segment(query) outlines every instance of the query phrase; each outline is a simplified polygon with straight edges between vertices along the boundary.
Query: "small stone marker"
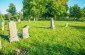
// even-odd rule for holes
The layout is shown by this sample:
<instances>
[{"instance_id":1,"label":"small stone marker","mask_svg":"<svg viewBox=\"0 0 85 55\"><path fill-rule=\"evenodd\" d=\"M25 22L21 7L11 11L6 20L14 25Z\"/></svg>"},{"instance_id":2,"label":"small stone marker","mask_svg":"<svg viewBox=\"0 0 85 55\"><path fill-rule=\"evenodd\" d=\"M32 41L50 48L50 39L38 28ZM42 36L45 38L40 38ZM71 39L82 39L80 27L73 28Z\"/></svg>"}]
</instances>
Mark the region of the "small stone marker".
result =
<instances>
[{"instance_id":1,"label":"small stone marker","mask_svg":"<svg viewBox=\"0 0 85 55\"><path fill-rule=\"evenodd\" d=\"M65 27L68 27L68 23L67 24L66 22Z\"/></svg>"},{"instance_id":2,"label":"small stone marker","mask_svg":"<svg viewBox=\"0 0 85 55\"><path fill-rule=\"evenodd\" d=\"M2 31L4 31L4 22L2 22Z\"/></svg>"},{"instance_id":3,"label":"small stone marker","mask_svg":"<svg viewBox=\"0 0 85 55\"><path fill-rule=\"evenodd\" d=\"M30 27L26 25L23 29L23 39L25 39L29 37L28 28Z\"/></svg>"},{"instance_id":4,"label":"small stone marker","mask_svg":"<svg viewBox=\"0 0 85 55\"><path fill-rule=\"evenodd\" d=\"M1 41L0 39L0 50L2 48Z\"/></svg>"},{"instance_id":5,"label":"small stone marker","mask_svg":"<svg viewBox=\"0 0 85 55\"><path fill-rule=\"evenodd\" d=\"M55 29L54 21L53 18L51 18L50 25L51 28L54 29Z\"/></svg>"},{"instance_id":6,"label":"small stone marker","mask_svg":"<svg viewBox=\"0 0 85 55\"><path fill-rule=\"evenodd\" d=\"M19 18L18 20L19 24L21 21Z\"/></svg>"},{"instance_id":7,"label":"small stone marker","mask_svg":"<svg viewBox=\"0 0 85 55\"><path fill-rule=\"evenodd\" d=\"M30 19L27 21L30 22Z\"/></svg>"},{"instance_id":8,"label":"small stone marker","mask_svg":"<svg viewBox=\"0 0 85 55\"><path fill-rule=\"evenodd\" d=\"M35 22L35 17L34 20Z\"/></svg>"},{"instance_id":9,"label":"small stone marker","mask_svg":"<svg viewBox=\"0 0 85 55\"><path fill-rule=\"evenodd\" d=\"M11 21L9 23L9 40L10 42L19 41L17 33L16 22L12 21Z\"/></svg>"}]
</instances>

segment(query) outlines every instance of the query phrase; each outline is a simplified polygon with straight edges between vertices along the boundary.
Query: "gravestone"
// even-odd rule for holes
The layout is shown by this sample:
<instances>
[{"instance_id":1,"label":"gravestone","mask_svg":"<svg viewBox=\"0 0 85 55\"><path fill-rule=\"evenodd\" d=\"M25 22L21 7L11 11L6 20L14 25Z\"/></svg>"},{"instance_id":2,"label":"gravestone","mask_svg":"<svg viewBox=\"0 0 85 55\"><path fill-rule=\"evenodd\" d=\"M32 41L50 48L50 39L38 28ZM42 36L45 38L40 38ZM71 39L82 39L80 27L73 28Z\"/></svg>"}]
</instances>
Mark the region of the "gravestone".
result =
<instances>
[{"instance_id":1,"label":"gravestone","mask_svg":"<svg viewBox=\"0 0 85 55\"><path fill-rule=\"evenodd\" d=\"M19 18L18 20L19 24L21 21Z\"/></svg>"},{"instance_id":2,"label":"gravestone","mask_svg":"<svg viewBox=\"0 0 85 55\"><path fill-rule=\"evenodd\" d=\"M30 22L30 19L28 19L28 22Z\"/></svg>"},{"instance_id":3,"label":"gravestone","mask_svg":"<svg viewBox=\"0 0 85 55\"><path fill-rule=\"evenodd\" d=\"M0 50L2 48L1 41L0 39Z\"/></svg>"},{"instance_id":4,"label":"gravestone","mask_svg":"<svg viewBox=\"0 0 85 55\"><path fill-rule=\"evenodd\" d=\"M67 24L66 22L65 27L68 27L68 23Z\"/></svg>"},{"instance_id":5,"label":"gravestone","mask_svg":"<svg viewBox=\"0 0 85 55\"><path fill-rule=\"evenodd\" d=\"M4 22L2 22L2 31L4 31Z\"/></svg>"},{"instance_id":6,"label":"gravestone","mask_svg":"<svg viewBox=\"0 0 85 55\"><path fill-rule=\"evenodd\" d=\"M55 29L54 21L53 18L51 18L50 25L51 28L54 29Z\"/></svg>"},{"instance_id":7,"label":"gravestone","mask_svg":"<svg viewBox=\"0 0 85 55\"><path fill-rule=\"evenodd\" d=\"M1 25L3 21L2 20L0 17L0 25Z\"/></svg>"},{"instance_id":8,"label":"gravestone","mask_svg":"<svg viewBox=\"0 0 85 55\"><path fill-rule=\"evenodd\" d=\"M16 23L17 22L11 21L9 23L9 40L10 42L19 41L17 32Z\"/></svg>"},{"instance_id":9,"label":"gravestone","mask_svg":"<svg viewBox=\"0 0 85 55\"><path fill-rule=\"evenodd\" d=\"M26 25L23 29L23 39L25 39L29 37L29 33L28 30L29 26Z\"/></svg>"},{"instance_id":10,"label":"gravestone","mask_svg":"<svg viewBox=\"0 0 85 55\"><path fill-rule=\"evenodd\" d=\"M35 22L35 17L34 20Z\"/></svg>"}]
</instances>

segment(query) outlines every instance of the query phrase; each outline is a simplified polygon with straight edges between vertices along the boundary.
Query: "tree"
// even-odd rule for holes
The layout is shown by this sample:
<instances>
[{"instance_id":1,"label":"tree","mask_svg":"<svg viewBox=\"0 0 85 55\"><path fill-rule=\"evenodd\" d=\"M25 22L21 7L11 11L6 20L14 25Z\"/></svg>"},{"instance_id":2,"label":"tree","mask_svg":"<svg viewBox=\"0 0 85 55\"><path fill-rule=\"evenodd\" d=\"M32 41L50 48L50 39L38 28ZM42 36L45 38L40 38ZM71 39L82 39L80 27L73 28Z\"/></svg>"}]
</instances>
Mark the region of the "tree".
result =
<instances>
[{"instance_id":1,"label":"tree","mask_svg":"<svg viewBox=\"0 0 85 55\"><path fill-rule=\"evenodd\" d=\"M68 0L63 1L65 0L24 0L23 3L23 13L24 17L32 16L33 17L39 17L43 16L48 17L46 16L50 17L51 16L52 17L57 16L58 17L65 13L67 9L67 5L66 7L67 3Z\"/></svg>"},{"instance_id":2,"label":"tree","mask_svg":"<svg viewBox=\"0 0 85 55\"><path fill-rule=\"evenodd\" d=\"M64 4L59 0L50 0L47 4L46 8L47 10L47 15L51 17L55 17L55 19L57 15L58 18L61 16L66 12L66 8ZM64 0L62 0L62 1L63 1Z\"/></svg>"},{"instance_id":3,"label":"tree","mask_svg":"<svg viewBox=\"0 0 85 55\"><path fill-rule=\"evenodd\" d=\"M69 11L70 17L74 17L74 21L75 19L78 20L81 16L81 11L80 7L76 4L74 6L70 7Z\"/></svg>"},{"instance_id":4,"label":"tree","mask_svg":"<svg viewBox=\"0 0 85 55\"><path fill-rule=\"evenodd\" d=\"M82 10L81 8L82 17L85 17L85 6Z\"/></svg>"},{"instance_id":5,"label":"tree","mask_svg":"<svg viewBox=\"0 0 85 55\"><path fill-rule=\"evenodd\" d=\"M8 10L7 8L7 12L11 14L13 17L16 13L16 8L14 4L12 3L10 3L9 8Z\"/></svg>"},{"instance_id":6,"label":"tree","mask_svg":"<svg viewBox=\"0 0 85 55\"><path fill-rule=\"evenodd\" d=\"M41 16L42 16L42 14L46 12L46 6L45 8L46 3L45 5L46 1L45 3L46 0L24 0L23 3L23 13L24 17L29 17L27 16L37 18Z\"/></svg>"},{"instance_id":7,"label":"tree","mask_svg":"<svg viewBox=\"0 0 85 55\"><path fill-rule=\"evenodd\" d=\"M3 21L4 21L4 16L1 12L0 14L0 20Z\"/></svg>"},{"instance_id":8,"label":"tree","mask_svg":"<svg viewBox=\"0 0 85 55\"><path fill-rule=\"evenodd\" d=\"M9 22L12 17L13 17L11 13L9 13L8 12L7 17L9 20Z\"/></svg>"}]
</instances>

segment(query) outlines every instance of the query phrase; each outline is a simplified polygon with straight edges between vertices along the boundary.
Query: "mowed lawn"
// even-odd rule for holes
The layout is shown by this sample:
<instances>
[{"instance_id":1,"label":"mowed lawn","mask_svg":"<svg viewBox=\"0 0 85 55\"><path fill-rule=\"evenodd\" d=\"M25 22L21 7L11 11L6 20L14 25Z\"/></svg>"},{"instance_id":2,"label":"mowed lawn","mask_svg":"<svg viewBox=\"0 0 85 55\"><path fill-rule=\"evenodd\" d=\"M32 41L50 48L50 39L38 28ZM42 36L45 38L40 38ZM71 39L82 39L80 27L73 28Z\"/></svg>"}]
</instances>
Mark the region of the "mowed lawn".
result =
<instances>
[{"instance_id":1,"label":"mowed lawn","mask_svg":"<svg viewBox=\"0 0 85 55\"><path fill-rule=\"evenodd\" d=\"M23 21L20 23L17 22L18 33L22 33L22 28L26 25L30 26L29 27L29 33L30 37L27 39L22 39L22 36L19 37L19 42L17 42L9 43L8 38L7 38L9 33L8 29L8 25L6 21L5 30L4 34L0 34L2 43L2 47L4 47L0 50L0 54L7 55L13 55L14 53L14 49L19 49L24 48L28 50L28 53L22 55L85 55L85 22L80 22L76 21L78 22L68 21L55 21L55 26L56 28L54 30L50 28L50 21L38 21L32 22L34 21L29 22L27 21ZM69 26L67 27L65 27L65 23L69 23Z\"/></svg>"}]
</instances>

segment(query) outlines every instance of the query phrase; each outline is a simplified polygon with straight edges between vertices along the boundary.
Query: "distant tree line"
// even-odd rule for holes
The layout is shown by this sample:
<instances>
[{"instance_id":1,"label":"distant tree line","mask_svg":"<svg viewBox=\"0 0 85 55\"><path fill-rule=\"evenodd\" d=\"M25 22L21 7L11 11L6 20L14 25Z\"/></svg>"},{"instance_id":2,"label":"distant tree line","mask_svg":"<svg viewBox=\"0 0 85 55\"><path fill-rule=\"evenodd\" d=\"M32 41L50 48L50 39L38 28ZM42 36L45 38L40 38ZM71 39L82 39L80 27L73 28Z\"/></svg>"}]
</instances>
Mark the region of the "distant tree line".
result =
<instances>
[{"instance_id":1,"label":"distant tree line","mask_svg":"<svg viewBox=\"0 0 85 55\"><path fill-rule=\"evenodd\" d=\"M23 10L22 8L21 12L17 12L15 5L12 3L10 3L9 7L6 11L9 13L5 14L1 14L0 12L0 18L3 18L11 20L24 19L22 20L34 19L35 17L36 20L41 18L42 19L49 19L51 17L58 20L61 19L66 19L71 20L69 19L76 20L82 20L80 19L85 20L85 6L84 8L80 8L77 4L74 4L74 6L68 7L67 2L69 1L67 0L23 0Z\"/></svg>"}]
</instances>

